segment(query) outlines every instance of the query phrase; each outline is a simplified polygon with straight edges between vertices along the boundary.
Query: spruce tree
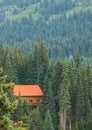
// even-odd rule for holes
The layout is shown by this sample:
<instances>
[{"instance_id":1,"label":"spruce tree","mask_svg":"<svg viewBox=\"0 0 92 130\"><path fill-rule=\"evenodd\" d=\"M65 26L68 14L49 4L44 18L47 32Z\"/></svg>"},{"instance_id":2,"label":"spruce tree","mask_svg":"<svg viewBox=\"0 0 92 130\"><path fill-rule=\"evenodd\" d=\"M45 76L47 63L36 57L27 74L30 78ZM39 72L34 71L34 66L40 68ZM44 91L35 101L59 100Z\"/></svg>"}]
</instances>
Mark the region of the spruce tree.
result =
<instances>
[{"instance_id":1,"label":"spruce tree","mask_svg":"<svg viewBox=\"0 0 92 130\"><path fill-rule=\"evenodd\" d=\"M48 110L45 117L43 128L43 130L54 130L54 129L51 116L50 111Z\"/></svg>"},{"instance_id":2,"label":"spruce tree","mask_svg":"<svg viewBox=\"0 0 92 130\"><path fill-rule=\"evenodd\" d=\"M86 121L89 119L87 119L89 116L91 112L91 103L89 97L89 87L87 75L85 68L83 68L82 73L82 78L83 88L84 96L83 94L84 102L84 120Z\"/></svg>"},{"instance_id":3,"label":"spruce tree","mask_svg":"<svg viewBox=\"0 0 92 130\"><path fill-rule=\"evenodd\" d=\"M29 84L32 82L32 54L30 54L26 55L23 59L24 63L23 61L23 67L22 65L23 69L20 71L22 72L21 75L21 79L23 76L24 83ZM23 74L22 75L22 73L23 73Z\"/></svg>"},{"instance_id":4,"label":"spruce tree","mask_svg":"<svg viewBox=\"0 0 92 130\"><path fill-rule=\"evenodd\" d=\"M19 83L19 79L21 71L22 61L22 56L21 51L19 47L17 47L11 50L9 51L11 51L12 61L13 68L14 72L14 74L16 77L15 81L14 81L17 85ZM22 74L22 76L23 76L23 75Z\"/></svg>"},{"instance_id":5,"label":"spruce tree","mask_svg":"<svg viewBox=\"0 0 92 130\"><path fill-rule=\"evenodd\" d=\"M82 67L79 54L77 51L75 59L76 71L76 83L75 90L76 94L75 92L76 97L75 106L75 117L76 121L78 121L82 119L83 119L84 111L84 95L83 97L84 93L83 89L82 76Z\"/></svg>"},{"instance_id":6,"label":"spruce tree","mask_svg":"<svg viewBox=\"0 0 92 130\"><path fill-rule=\"evenodd\" d=\"M31 67L32 77L31 79L32 81L31 80L32 84L36 84L38 75L39 63L39 55L38 46L35 46L35 47L32 57L32 69Z\"/></svg>"},{"instance_id":7,"label":"spruce tree","mask_svg":"<svg viewBox=\"0 0 92 130\"><path fill-rule=\"evenodd\" d=\"M53 88L52 87L53 91L54 97L57 97L59 87L62 79L61 80L62 69L62 65L60 60L58 60L55 65L55 67L53 64L54 67L53 80L52 82ZM57 100L57 99L56 98L56 100Z\"/></svg>"},{"instance_id":8,"label":"spruce tree","mask_svg":"<svg viewBox=\"0 0 92 130\"><path fill-rule=\"evenodd\" d=\"M15 79L15 75L11 61L11 55L8 51L5 59L7 59L5 61L4 74L8 76L8 80L7 78L8 82L12 81L13 83Z\"/></svg>"},{"instance_id":9,"label":"spruce tree","mask_svg":"<svg viewBox=\"0 0 92 130\"><path fill-rule=\"evenodd\" d=\"M45 75L47 73L49 64L48 53L47 49L42 42L41 42L38 47L38 53L39 51L38 56L39 56L38 59L38 65L39 63L38 68L38 72L37 83L40 84L41 88L44 89L42 88L44 83Z\"/></svg>"},{"instance_id":10,"label":"spruce tree","mask_svg":"<svg viewBox=\"0 0 92 130\"><path fill-rule=\"evenodd\" d=\"M57 130L58 128L58 121L57 114L55 106L55 99L53 95L52 87L51 82L48 76L46 75L45 79L43 93L44 93L43 100L44 111L45 115L48 109L49 109L51 116L53 124L53 127Z\"/></svg>"},{"instance_id":11,"label":"spruce tree","mask_svg":"<svg viewBox=\"0 0 92 130\"><path fill-rule=\"evenodd\" d=\"M31 114L31 119L30 126L29 130L43 130L43 126L42 128L43 124L43 123L40 112L39 107Z\"/></svg>"},{"instance_id":12,"label":"spruce tree","mask_svg":"<svg viewBox=\"0 0 92 130\"><path fill-rule=\"evenodd\" d=\"M74 121L75 112L76 110L75 111L76 106L75 108L76 104L76 89L75 91L76 87L75 88L76 84L76 70L75 63L76 62L72 61L71 62L69 65L69 73L70 87L70 94L71 108L71 116L73 123Z\"/></svg>"},{"instance_id":13,"label":"spruce tree","mask_svg":"<svg viewBox=\"0 0 92 130\"><path fill-rule=\"evenodd\" d=\"M69 92L70 88L70 84L69 75L69 70L68 65L66 61L64 61L62 67L62 80L59 91L58 90L59 95L58 99L59 101L60 111L59 112L60 118L60 122L59 126L60 124L60 129L65 130L66 130L67 124L67 113L71 112L70 111L70 106L71 108L70 103L70 90Z\"/></svg>"},{"instance_id":14,"label":"spruce tree","mask_svg":"<svg viewBox=\"0 0 92 130\"><path fill-rule=\"evenodd\" d=\"M51 82L52 82L52 89L55 102L55 107L57 114L59 112L59 108L58 95L59 87L61 83L62 79L62 65L60 60L58 60L54 66L53 64L54 68L54 69Z\"/></svg>"}]
</instances>

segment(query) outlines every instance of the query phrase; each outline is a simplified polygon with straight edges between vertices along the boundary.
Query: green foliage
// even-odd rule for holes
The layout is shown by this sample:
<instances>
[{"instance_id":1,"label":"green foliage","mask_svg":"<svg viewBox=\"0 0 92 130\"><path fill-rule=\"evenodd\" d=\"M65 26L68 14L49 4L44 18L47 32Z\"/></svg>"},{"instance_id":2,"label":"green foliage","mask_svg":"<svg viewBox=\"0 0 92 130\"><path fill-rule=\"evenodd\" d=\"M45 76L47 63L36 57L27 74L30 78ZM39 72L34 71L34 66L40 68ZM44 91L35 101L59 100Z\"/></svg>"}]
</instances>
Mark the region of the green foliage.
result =
<instances>
[{"instance_id":1,"label":"green foliage","mask_svg":"<svg viewBox=\"0 0 92 130\"><path fill-rule=\"evenodd\" d=\"M14 70L11 62L11 58L10 53L7 53L5 64L4 72L6 76L7 74L9 78L8 77L8 82L12 81L13 83L14 81L14 77L15 79L14 74Z\"/></svg>"},{"instance_id":2,"label":"green foliage","mask_svg":"<svg viewBox=\"0 0 92 130\"><path fill-rule=\"evenodd\" d=\"M68 65L66 61L64 61L62 65L62 79L61 84L59 90L58 94L59 92L59 99L60 113L59 111L60 115L60 128L64 130L65 128L66 130L67 122L67 113L69 113L71 105L70 107L70 90L69 92L70 87L69 74L69 70Z\"/></svg>"},{"instance_id":3,"label":"green foliage","mask_svg":"<svg viewBox=\"0 0 92 130\"><path fill-rule=\"evenodd\" d=\"M43 130L54 130L54 129L51 116L49 110L48 110L46 115L45 118L43 128Z\"/></svg>"},{"instance_id":4,"label":"green foliage","mask_svg":"<svg viewBox=\"0 0 92 130\"><path fill-rule=\"evenodd\" d=\"M31 119L30 126L29 130L43 130L42 125L43 127L43 121L42 121L40 112L39 107L33 112L32 116L31 114Z\"/></svg>"},{"instance_id":5,"label":"green foliage","mask_svg":"<svg viewBox=\"0 0 92 130\"><path fill-rule=\"evenodd\" d=\"M11 89L12 89L13 85L12 87L10 83L6 84L5 79L6 81L6 77L4 76L5 77L0 77L0 81L1 79L2 81L0 84L0 129L3 130L13 130L12 120L11 122L10 117L10 115L13 111L15 107L16 106L14 101L11 101L11 100L8 94L8 90ZM2 68L0 68L0 72L2 73Z\"/></svg>"},{"instance_id":6,"label":"green foliage","mask_svg":"<svg viewBox=\"0 0 92 130\"><path fill-rule=\"evenodd\" d=\"M48 57L48 51L46 47L43 43L40 43L40 44L36 46L33 52L34 53L30 53L27 55L21 55L21 52L19 48L10 49L6 51L5 52L1 46L1 54L2 58L4 56L3 61L1 58L0 62L1 61L2 68L0 68L1 73L0 74L0 122L2 126L1 130L5 129L7 126L7 130L11 130L13 128L12 123L10 119L10 116L15 122L17 121L21 121L23 122L22 126L15 126L14 124L15 129L21 129L21 127L26 127L31 130L36 130L51 129L58 130L58 128L65 130L67 129L80 130L91 130L92 118L92 67L91 67L89 62L89 64L83 64L85 63L83 57L79 55L79 52L77 51L74 57L67 58L67 60L60 59L54 62L54 60L50 60ZM15 81L15 83L22 84L38 84L40 85L43 92L42 106L39 107L42 109L37 109L33 110L27 106L27 102L26 101L22 102L19 99L19 103L17 108L15 110L14 106L15 102L14 101L13 93L12 93L14 84L10 83L11 79ZM3 71L3 68L7 68L5 69ZM8 75L10 76L8 79ZM10 73L8 72L11 71ZM6 74L5 76L3 75ZM12 117L11 115L12 112Z\"/></svg>"},{"instance_id":7,"label":"green foliage","mask_svg":"<svg viewBox=\"0 0 92 130\"><path fill-rule=\"evenodd\" d=\"M52 86L50 82L50 81L49 77L50 78L48 73L48 77L46 76L44 84L45 84L44 87L43 92L44 94L43 99L44 111L45 115L47 111L49 108L49 111L51 115L53 126L56 130L58 126L58 121L56 109L55 104L55 100L53 95Z\"/></svg>"},{"instance_id":8,"label":"green foliage","mask_svg":"<svg viewBox=\"0 0 92 130\"><path fill-rule=\"evenodd\" d=\"M62 0L64 1L56 0L48 0L31 0L33 1L27 0L28 1L23 0L15 1L3 0L5 1L0 2L1 11L0 12L0 40L1 44L5 47L20 46L21 49L24 54L29 52L31 51L32 52L34 47L40 40L44 40L46 45L49 49L49 54L50 58L64 57L74 55L76 49L78 49L81 54L86 57L91 56L92 56L91 52L92 48L91 43L91 38L92 32L90 28L92 27L91 20L92 22L92 1L88 0L80 0L82 1L74 0Z\"/></svg>"}]
</instances>

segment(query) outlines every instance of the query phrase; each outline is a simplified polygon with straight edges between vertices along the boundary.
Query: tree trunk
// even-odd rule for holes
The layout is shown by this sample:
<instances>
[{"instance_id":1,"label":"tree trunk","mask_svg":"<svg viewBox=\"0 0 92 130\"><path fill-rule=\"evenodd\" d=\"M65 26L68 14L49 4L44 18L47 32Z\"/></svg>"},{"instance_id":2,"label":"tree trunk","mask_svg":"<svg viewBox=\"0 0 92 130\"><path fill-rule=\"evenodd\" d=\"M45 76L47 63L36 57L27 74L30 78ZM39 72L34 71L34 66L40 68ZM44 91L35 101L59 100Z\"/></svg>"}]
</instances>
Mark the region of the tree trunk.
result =
<instances>
[{"instance_id":1,"label":"tree trunk","mask_svg":"<svg viewBox=\"0 0 92 130\"><path fill-rule=\"evenodd\" d=\"M64 113L60 113L60 125L59 123L60 127L59 125L60 129L60 130L64 130Z\"/></svg>"}]
</instances>

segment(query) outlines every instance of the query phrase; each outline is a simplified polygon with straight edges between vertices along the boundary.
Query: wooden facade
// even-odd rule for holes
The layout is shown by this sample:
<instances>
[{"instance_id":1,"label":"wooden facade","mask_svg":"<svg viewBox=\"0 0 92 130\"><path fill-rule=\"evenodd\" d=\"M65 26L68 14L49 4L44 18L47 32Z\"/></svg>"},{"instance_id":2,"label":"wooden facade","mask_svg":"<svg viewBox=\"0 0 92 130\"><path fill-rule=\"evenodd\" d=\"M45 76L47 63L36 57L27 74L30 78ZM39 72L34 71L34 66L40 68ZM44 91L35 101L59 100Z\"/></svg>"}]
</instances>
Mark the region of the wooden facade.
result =
<instances>
[{"instance_id":1,"label":"wooden facade","mask_svg":"<svg viewBox=\"0 0 92 130\"><path fill-rule=\"evenodd\" d=\"M42 99L43 93L39 85L15 85L14 87L14 91L13 92L15 96L19 99L21 99L21 101L22 101L25 102L23 101L27 102L27 104L31 106L36 107L39 105L42 105Z\"/></svg>"}]
</instances>

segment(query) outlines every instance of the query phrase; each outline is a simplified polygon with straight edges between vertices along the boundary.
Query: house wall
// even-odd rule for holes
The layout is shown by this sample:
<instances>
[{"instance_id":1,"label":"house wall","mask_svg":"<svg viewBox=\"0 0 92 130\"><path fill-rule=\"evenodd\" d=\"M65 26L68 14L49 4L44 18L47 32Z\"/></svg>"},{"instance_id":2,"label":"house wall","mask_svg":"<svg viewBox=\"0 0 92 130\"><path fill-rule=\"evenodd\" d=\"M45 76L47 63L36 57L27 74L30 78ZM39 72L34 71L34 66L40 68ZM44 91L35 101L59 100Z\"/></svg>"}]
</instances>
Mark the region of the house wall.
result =
<instances>
[{"instance_id":1,"label":"house wall","mask_svg":"<svg viewBox=\"0 0 92 130\"><path fill-rule=\"evenodd\" d=\"M33 106L39 106L37 105L42 104L42 97L38 96L34 97L35 96L30 97L32 96L28 97L30 96L26 97L28 96L23 96L22 98L21 96L21 100L24 101L22 102L27 101L28 105Z\"/></svg>"}]
</instances>

